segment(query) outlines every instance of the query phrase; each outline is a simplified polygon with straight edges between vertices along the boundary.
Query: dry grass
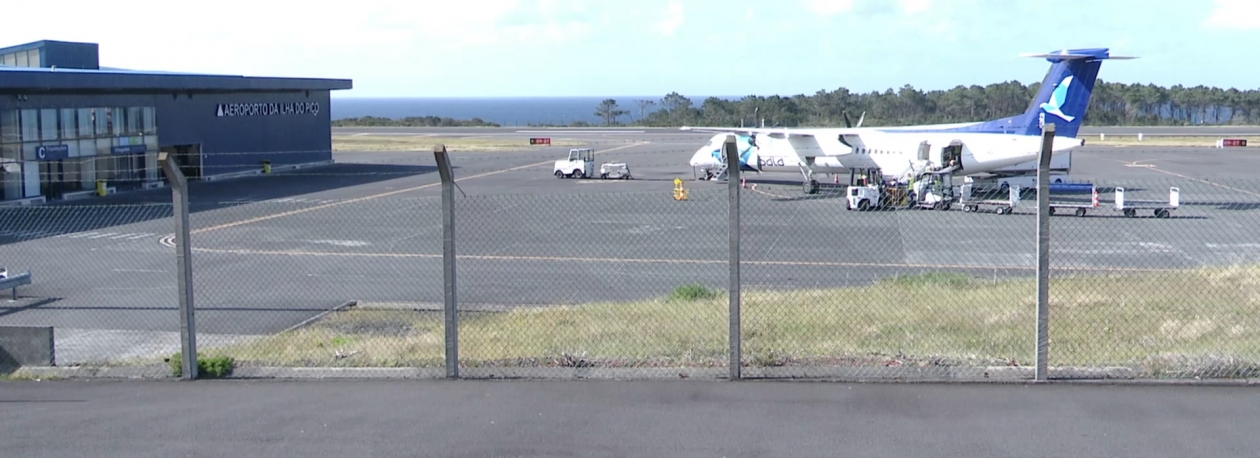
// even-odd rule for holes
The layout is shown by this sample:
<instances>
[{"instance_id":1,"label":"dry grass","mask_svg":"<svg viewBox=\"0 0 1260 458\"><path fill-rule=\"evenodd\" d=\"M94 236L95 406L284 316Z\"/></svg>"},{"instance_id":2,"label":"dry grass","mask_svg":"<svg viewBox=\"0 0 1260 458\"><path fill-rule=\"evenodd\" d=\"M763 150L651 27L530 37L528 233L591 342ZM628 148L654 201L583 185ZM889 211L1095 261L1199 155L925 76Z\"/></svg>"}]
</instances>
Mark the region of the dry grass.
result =
<instances>
[{"instance_id":1,"label":"dry grass","mask_svg":"<svg viewBox=\"0 0 1260 458\"><path fill-rule=\"evenodd\" d=\"M333 150L339 152L431 152L433 147L438 144L445 144L449 152L459 152L518 151L544 147L529 144L528 138L500 138L416 136L374 135L333 135L332 140ZM557 139L553 138L550 147L569 147L584 146L584 142Z\"/></svg>"},{"instance_id":2,"label":"dry grass","mask_svg":"<svg viewBox=\"0 0 1260 458\"><path fill-rule=\"evenodd\" d=\"M1135 135L1117 135L1109 134L1101 141L1098 136L1083 136L1087 141L1087 145L1102 146L1136 146L1159 147L1215 147L1217 140L1225 137L1211 136L1159 136L1145 135L1140 142ZM1260 137L1226 137L1229 138L1245 138L1249 147L1260 146Z\"/></svg>"},{"instance_id":3,"label":"dry grass","mask_svg":"<svg viewBox=\"0 0 1260 458\"><path fill-rule=\"evenodd\" d=\"M857 365L1031 365L1034 353L1035 285L1031 280L996 281L942 274L888 280L871 286L833 290L746 291L742 313L746 363L761 366L820 364ZM1188 370L1205 377L1257 376L1260 362L1260 269L1248 267L1102 277L1056 278L1051 282L1051 364L1055 366L1129 366L1151 375ZM650 301L515 309L508 312L461 313L460 352L464 366L597 366L601 367L722 366L726 360L727 304L723 295L697 298L664 298ZM231 355L241 364L271 366L376 367L441 366L444 349L441 312L358 308L336 313L310 327L248 343L203 351L204 356Z\"/></svg>"}]
</instances>

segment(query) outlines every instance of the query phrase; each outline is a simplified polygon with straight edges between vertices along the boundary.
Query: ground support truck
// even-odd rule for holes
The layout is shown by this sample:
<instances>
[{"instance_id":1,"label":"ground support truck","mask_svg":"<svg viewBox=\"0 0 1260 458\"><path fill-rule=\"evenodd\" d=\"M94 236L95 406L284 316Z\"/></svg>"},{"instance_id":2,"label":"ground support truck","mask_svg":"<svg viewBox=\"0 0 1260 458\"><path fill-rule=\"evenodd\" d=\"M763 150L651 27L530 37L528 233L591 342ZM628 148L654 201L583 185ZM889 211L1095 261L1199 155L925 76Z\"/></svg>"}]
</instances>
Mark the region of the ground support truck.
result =
<instances>
[{"instance_id":1,"label":"ground support truck","mask_svg":"<svg viewBox=\"0 0 1260 458\"><path fill-rule=\"evenodd\" d=\"M946 170L925 174L920 180L914 180L907 184L895 184L885 183L882 179L882 173L877 168L864 172L864 176L852 178L846 190L846 209L863 211L876 209L881 210L919 208L941 210L949 210L957 199L952 182L952 170Z\"/></svg>"}]
</instances>

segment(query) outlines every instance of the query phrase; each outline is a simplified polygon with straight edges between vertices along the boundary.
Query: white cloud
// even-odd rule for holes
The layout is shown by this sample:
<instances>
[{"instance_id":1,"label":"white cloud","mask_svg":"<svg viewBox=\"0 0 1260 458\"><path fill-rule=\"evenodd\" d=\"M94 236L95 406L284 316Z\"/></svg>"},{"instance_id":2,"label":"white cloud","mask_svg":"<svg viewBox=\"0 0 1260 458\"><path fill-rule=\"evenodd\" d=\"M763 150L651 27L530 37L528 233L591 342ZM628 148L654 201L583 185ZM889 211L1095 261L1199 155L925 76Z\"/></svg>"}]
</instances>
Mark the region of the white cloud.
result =
<instances>
[{"instance_id":1,"label":"white cloud","mask_svg":"<svg viewBox=\"0 0 1260 458\"><path fill-rule=\"evenodd\" d=\"M902 0L901 5L902 9L905 14L914 14L926 11L931 8L934 0Z\"/></svg>"},{"instance_id":2,"label":"white cloud","mask_svg":"<svg viewBox=\"0 0 1260 458\"><path fill-rule=\"evenodd\" d=\"M1216 28L1254 30L1260 28L1260 1L1252 0L1214 0L1215 8L1203 24L1206 26Z\"/></svg>"},{"instance_id":3,"label":"white cloud","mask_svg":"<svg viewBox=\"0 0 1260 458\"><path fill-rule=\"evenodd\" d=\"M810 0L809 9L817 14L830 15L850 11L855 6L856 0Z\"/></svg>"},{"instance_id":4,"label":"white cloud","mask_svg":"<svg viewBox=\"0 0 1260 458\"><path fill-rule=\"evenodd\" d=\"M5 45L45 39L99 43L102 66L218 73L329 76L354 76L356 69L380 64L380 51L423 59L426 48L495 41L499 22L520 7L518 0L462 0L458 3L422 3L409 0L378 0L333 8L295 8L289 0L223 0L188 4L159 0L131 0L126 7L90 0L68 0L63 2L32 4L27 12L37 17L59 17L58 27L53 31L36 21L17 21L5 26ZM129 23L157 24L153 27L101 27L101 24L125 24Z\"/></svg>"},{"instance_id":5,"label":"white cloud","mask_svg":"<svg viewBox=\"0 0 1260 458\"><path fill-rule=\"evenodd\" d=\"M891 11L890 0L808 0L808 9L812 12L823 15L831 15L857 11L860 6L869 11ZM899 0L901 12L907 15L917 14L928 10L934 4L934 0Z\"/></svg>"},{"instance_id":6,"label":"white cloud","mask_svg":"<svg viewBox=\"0 0 1260 458\"><path fill-rule=\"evenodd\" d=\"M683 6L679 1L671 0L668 5L666 11L666 18L658 26L658 30L665 35L672 35L681 27L684 22L685 18Z\"/></svg>"}]
</instances>

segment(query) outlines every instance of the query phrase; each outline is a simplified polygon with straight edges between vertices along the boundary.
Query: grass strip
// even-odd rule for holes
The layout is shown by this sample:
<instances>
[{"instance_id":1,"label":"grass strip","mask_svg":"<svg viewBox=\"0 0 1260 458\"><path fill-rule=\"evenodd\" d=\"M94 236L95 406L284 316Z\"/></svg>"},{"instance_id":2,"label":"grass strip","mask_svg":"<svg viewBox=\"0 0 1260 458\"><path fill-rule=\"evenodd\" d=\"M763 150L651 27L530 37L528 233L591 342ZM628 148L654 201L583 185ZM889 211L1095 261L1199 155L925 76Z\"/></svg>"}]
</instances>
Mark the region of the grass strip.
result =
<instances>
[{"instance_id":1,"label":"grass strip","mask_svg":"<svg viewBox=\"0 0 1260 458\"><path fill-rule=\"evenodd\" d=\"M333 135L332 140L333 151L340 152L430 152L436 144L445 144L449 152L461 152L518 151L546 147L544 146L530 145L528 138L445 137L423 136ZM587 143L570 140L552 139L551 147L571 147L582 146Z\"/></svg>"},{"instance_id":2,"label":"grass strip","mask_svg":"<svg viewBox=\"0 0 1260 458\"><path fill-rule=\"evenodd\" d=\"M743 348L746 364L762 366L838 365L847 366L1029 366L1034 362L1035 284L1031 279L995 280L944 273L888 279L865 287L786 291L745 290L743 300ZM1206 377L1260 377L1260 315L1253 313L1260 300L1260 267L1231 267L1193 270L1175 273L1064 277L1051 280L1051 366L1125 366L1147 375L1190 374ZM513 308L506 312L461 312L460 357L465 367L718 367L726 363L727 305L725 293L693 285L678 288L672 296L637 302ZM245 343L202 351L203 357L232 356L238 365L306 367L441 367L444 348L441 312L392 308L357 307L334 313L307 327Z\"/></svg>"}]
</instances>

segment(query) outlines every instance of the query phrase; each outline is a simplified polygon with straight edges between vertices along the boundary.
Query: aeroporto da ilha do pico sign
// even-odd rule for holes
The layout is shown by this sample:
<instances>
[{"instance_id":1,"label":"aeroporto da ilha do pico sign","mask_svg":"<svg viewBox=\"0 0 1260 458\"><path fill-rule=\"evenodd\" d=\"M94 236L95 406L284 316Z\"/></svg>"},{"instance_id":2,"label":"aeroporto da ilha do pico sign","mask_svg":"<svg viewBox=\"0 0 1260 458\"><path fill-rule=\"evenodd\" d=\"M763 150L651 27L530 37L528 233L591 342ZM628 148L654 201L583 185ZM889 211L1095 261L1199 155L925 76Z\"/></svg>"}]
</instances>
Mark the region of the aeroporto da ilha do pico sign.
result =
<instances>
[{"instance_id":1,"label":"aeroporto da ilha do pico sign","mask_svg":"<svg viewBox=\"0 0 1260 458\"><path fill-rule=\"evenodd\" d=\"M255 116L298 115L317 115L320 111L320 104L316 102L304 102L300 103L253 103L217 104L216 117Z\"/></svg>"}]
</instances>

